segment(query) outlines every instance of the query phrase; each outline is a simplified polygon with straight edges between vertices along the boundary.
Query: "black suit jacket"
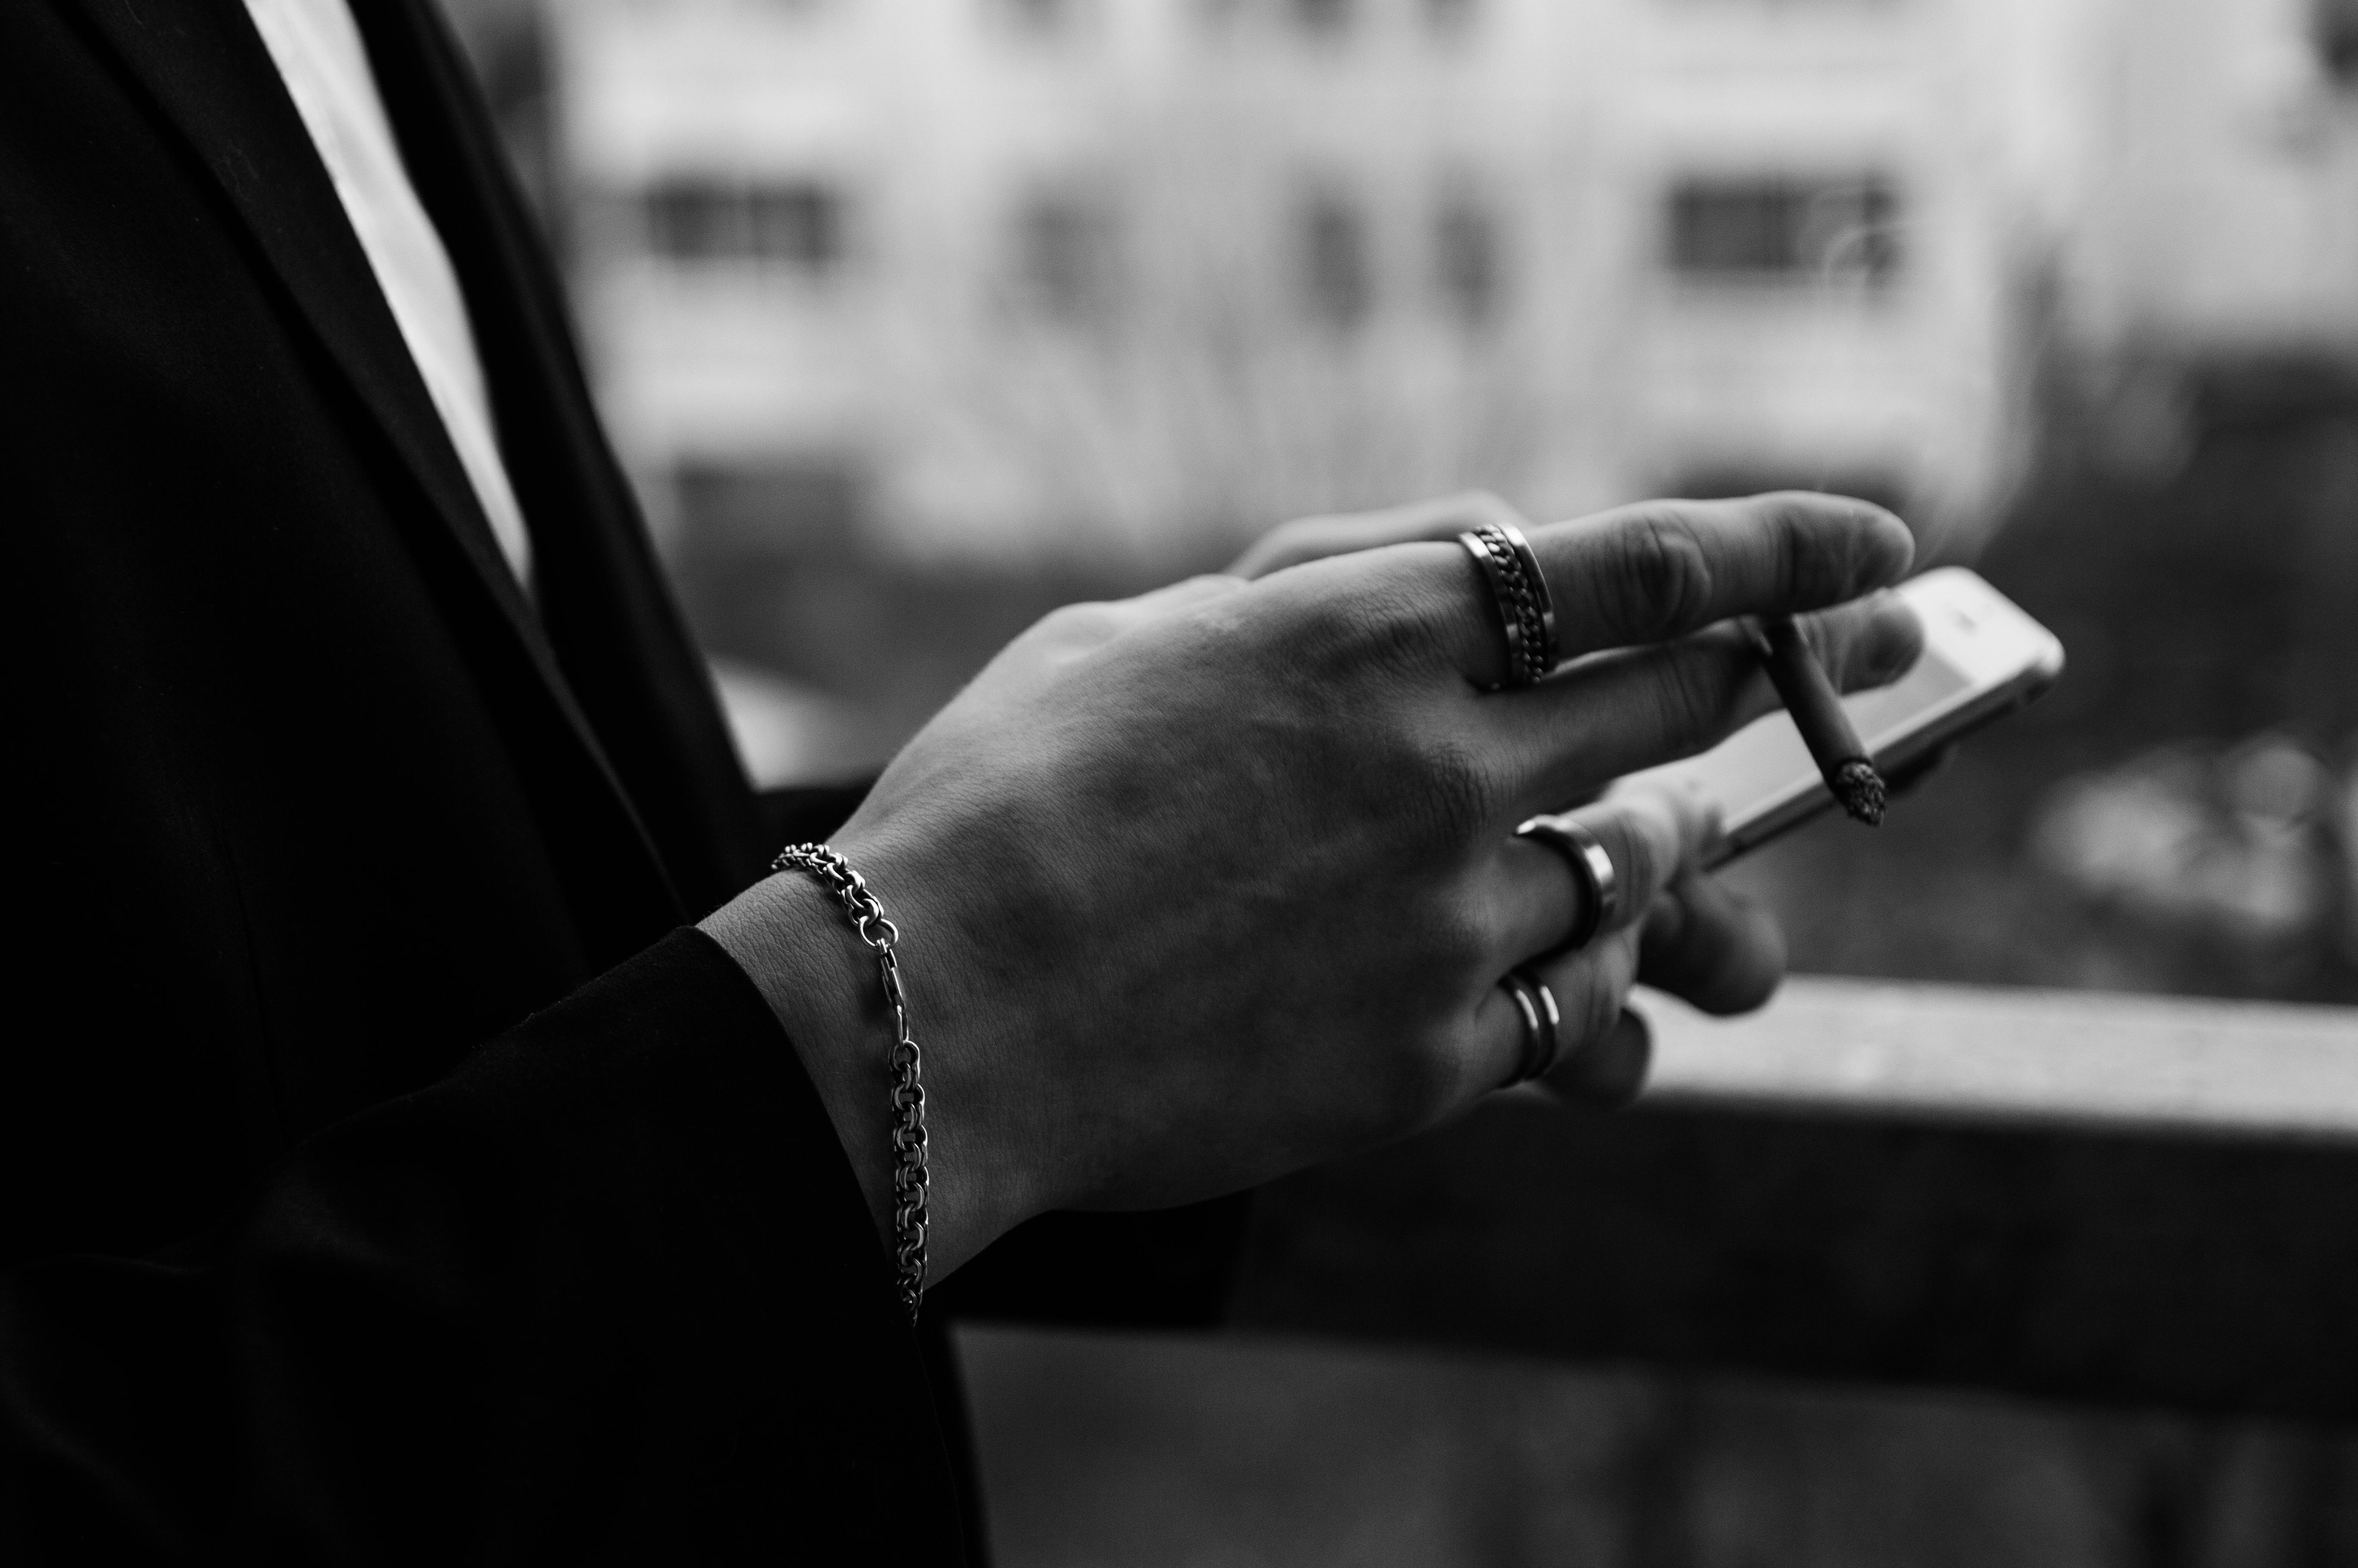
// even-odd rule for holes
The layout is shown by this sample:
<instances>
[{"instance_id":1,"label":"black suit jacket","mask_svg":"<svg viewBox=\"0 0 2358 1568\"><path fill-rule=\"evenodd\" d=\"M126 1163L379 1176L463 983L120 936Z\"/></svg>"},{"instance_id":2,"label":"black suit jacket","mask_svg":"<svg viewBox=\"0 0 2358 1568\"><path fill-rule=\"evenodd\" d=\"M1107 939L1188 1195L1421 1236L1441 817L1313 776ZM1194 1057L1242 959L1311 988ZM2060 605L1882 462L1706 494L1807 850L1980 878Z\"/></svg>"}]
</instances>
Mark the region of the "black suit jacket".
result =
<instances>
[{"instance_id":1,"label":"black suit jacket","mask_svg":"<svg viewBox=\"0 0 2358 1568\"><path fill-rule=\"evenodd\" d=\"M16 0L0 9L0 492L6 557L5 826L18 935L7 942L0 1072L0 1561L778 1560L954 1561L962 1522L935 1394L834 1134L772 1014L692 921L751 880L780 839L826 832L855 796L751 793L590 405L557 287L460 61L425 0L354 0L407 168L463 281L509 472L534 536L536 605L510 575L305 131L239 0ZM1122 1246L1163 1294L1213 1300L1232 1210L1136 1237L1087 1232L1086 1279L1105 1287ZM1001 1247L960 1288L1039 1280L1053 1240Z\"/></svg>"}]
</instances>

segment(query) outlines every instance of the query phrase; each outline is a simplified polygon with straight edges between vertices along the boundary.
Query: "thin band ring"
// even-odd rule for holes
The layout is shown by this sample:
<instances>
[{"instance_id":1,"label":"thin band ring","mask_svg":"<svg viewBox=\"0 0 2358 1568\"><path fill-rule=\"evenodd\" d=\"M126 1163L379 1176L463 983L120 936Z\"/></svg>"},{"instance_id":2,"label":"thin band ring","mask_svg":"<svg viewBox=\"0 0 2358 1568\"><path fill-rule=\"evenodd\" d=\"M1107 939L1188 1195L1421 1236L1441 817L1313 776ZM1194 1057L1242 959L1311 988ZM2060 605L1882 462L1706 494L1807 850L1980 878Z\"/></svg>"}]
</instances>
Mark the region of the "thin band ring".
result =
<instances>
[{"instance_id":1,"label":"thin band ring","mask_svg":"<svg viewBox=\"0 0 2358 1568\"><path fill-rule=\"evenodd\" d=\"M1531 960L1541 964L1587 946L1618 914L1620 882L1612 859L1595 834L1586 825L1569 814L1535 816L1515 828L1515 835L1552 849L1568 864L1583 889L1582 910L1560 943Z\"/></svg>"},{"instance_id":2,"label":"thin band ring","mask_svg":"<svg viewBox=\"0 0 2358 1568\"><path fill-rule=\"evenodd\" d=\"M1562 1049L1560 1009L1549 988L1527 968L1517 968L1499 980L1499 987L1515 1003L1523 1023L1524 1044L1517 1072L1510 1084L1519 1084L1544 1076L1555 1066Z\"/></svg>"},{"instance_id":3,"label":"thin band ring","mask_svg":"<svg viewBox=\"0 0 2358 1568\"><path fill-rule=\"evenodd\" d=\"M1559 644L1552 600L1534 552L1519 528L1510 524L1486 524L1457 535L1460 543L1474 558L1493 598L1500 618L1507 652L1507 674L1500 689L1530 686L1551 673L1559 658Z\"/></svg>"}]
</instances>

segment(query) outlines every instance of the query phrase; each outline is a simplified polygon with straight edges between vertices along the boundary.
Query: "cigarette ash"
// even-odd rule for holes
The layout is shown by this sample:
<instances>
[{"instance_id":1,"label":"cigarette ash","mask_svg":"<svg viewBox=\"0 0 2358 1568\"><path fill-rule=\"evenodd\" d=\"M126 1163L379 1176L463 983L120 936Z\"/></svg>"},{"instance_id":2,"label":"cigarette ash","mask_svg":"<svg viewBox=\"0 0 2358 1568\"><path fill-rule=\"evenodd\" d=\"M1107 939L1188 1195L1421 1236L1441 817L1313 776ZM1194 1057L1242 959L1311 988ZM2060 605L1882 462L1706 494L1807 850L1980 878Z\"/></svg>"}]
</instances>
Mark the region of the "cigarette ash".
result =
<instances>
[{"instance_id":1,"label":"cigarette ash","mask_svg":"<svg viewBox=\"0 0 2358 1568\"><path fill-rule=\"evenodd\" d=\"M1866 826L1879 827L1884 818L1887 804L1887 788L1877 770L1866 761L1854 760L1842 763L1832 782L1833 792L1849 816Z\"/></svg>"}]
</instances>

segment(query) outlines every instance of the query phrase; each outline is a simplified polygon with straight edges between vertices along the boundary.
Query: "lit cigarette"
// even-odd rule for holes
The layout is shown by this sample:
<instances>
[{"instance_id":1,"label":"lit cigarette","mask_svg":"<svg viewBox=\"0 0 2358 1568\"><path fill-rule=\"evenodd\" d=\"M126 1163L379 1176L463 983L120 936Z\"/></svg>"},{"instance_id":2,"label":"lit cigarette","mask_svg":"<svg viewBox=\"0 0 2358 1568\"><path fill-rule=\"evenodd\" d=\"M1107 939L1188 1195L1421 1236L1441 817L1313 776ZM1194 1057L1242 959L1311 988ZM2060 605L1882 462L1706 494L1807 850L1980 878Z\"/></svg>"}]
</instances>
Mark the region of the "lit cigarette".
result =
<instances>
[{"instance_id":1,"label":"lit cigarette","mask_svg":"<svg viewBox=\"0 0 2358 1568\"><path fill-rule=\"evenodd\" d=\"M1868 751L1849 719L1833 687L1790 616L1760 617L1753 636L1765 667L1832 794L1850 816L1867 826L1880 826L1888 794Z\"/></svg>"}]
</instances>

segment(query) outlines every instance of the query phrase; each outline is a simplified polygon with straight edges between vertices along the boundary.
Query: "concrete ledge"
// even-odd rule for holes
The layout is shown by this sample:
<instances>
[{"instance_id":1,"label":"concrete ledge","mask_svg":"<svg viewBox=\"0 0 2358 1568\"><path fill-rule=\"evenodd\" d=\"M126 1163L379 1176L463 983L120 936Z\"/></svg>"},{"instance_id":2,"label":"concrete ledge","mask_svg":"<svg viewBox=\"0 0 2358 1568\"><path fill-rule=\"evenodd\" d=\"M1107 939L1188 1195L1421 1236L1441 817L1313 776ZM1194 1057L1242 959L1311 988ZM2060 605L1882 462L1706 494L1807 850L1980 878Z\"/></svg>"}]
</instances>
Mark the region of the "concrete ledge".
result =
<instances>
[{"instance_id":1,"label":"concrete ledge","mask_svg":"<svg viewBox=\"0 0 2358 1568\"><path fill-rule=\"evenodd\" d=\"M1762 1019L1724 1026L1660 1006L1659 1091L1619 1116L1584 1115L1504 1098L1411 1143L1303 1173L1262 1191L1249 1238L1232 1317L1241 1327L1874 1385L1992 1390L2052 1400L2352 1421L2358 1416L2358 1037L2345 1011L1805 981Z\"/></svg>"},{"instance_id":2,"label":"concrete ledge","mask_svg":"<svg viewBox=\"0 0 2358 1568\"><path fill-rule=\"evenodd\" d=\"M1713 1020L1665 997L1644 996L1639 1004L1656 1026L1657 1063L1645 1102L1662 1107L1722 1107L1824 1114L2358 1141L2358 1010L2086 993L2014 990L1805 978L1791 980L1769 1009L1742 1020Z\"/></svg>"}]
</instances>

